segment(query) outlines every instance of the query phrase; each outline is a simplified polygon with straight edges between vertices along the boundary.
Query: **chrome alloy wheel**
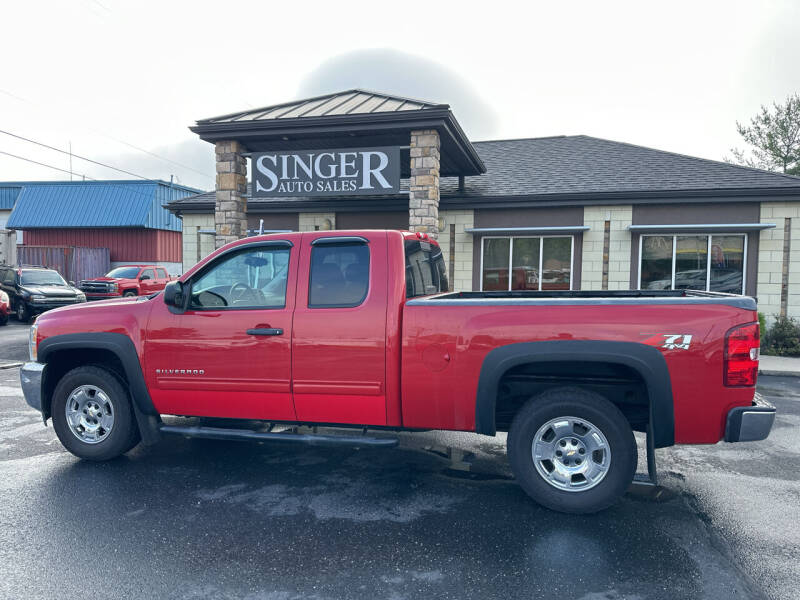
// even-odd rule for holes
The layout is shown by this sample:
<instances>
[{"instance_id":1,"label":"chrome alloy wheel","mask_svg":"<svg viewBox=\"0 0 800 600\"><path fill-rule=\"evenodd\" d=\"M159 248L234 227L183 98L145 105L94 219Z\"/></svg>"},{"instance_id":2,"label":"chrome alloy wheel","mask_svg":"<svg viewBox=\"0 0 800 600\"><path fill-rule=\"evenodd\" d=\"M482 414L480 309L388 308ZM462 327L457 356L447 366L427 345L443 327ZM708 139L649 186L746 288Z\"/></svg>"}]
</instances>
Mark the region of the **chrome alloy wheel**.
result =
<instances>
[{"instance_id":1,"label":"chrome alloy wheel","mask_svg":"<svg viewBox=\"0 0 800 600\"><path fill-rule=\"evenodd\" d=\"M97 444L107 438L114 426L114 407L108 395L101 389L93 385L83 385L76 388L69 394L65 409L67 423L71 432L82 442L90 444Z\"/></svg>"},{"instance_id":2,"label":"chrome alloy wheel","mask_svg":"<svg viewBox=\"0 0 800 600\"><path fill-rule=\"evenodd\" d=\"M558 489L571 492L583 491L592 488L601 482L608 472L611 462L610 446L604 434L594 425L585 419L565 416L549 420L538 429L532 443L532 457L538 473L547 483Z\"/></svg>"}]
</instances>

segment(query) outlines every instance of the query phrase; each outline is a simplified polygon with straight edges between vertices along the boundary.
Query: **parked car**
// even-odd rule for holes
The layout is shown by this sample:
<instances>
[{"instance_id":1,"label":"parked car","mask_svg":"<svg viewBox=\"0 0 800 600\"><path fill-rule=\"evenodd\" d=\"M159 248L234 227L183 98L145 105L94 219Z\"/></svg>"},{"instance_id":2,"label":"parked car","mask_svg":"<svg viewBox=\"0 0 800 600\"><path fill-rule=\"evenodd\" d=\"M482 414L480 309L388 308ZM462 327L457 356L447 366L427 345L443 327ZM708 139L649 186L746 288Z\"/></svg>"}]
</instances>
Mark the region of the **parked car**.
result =
<instances>
[{"instance_id":1,"label":"parked car","mask_svg":"<svg viewBox=\"0 0 800 600\"><path fill-rule=\"evenodd\" d=\"M7 324L9 319L9 315L11 311L10 304L10 300L8 294L4 291L0 289L0 326L3 326Z\"/></svg>"},{"instance_id":2,"label":"parked car","mask_svg":"<svg viewBox=\"0 0 800 600\"><path fill-rule=\"evenodd\" d=\"M146 295L163 290L166 284L173 280L168 274L165 268L157 265L126 265L115 268L102 277L79 281L79 287L86 295L88 300L100 300L120 297L141 296Z\"/></svg>"},{"instance_id":3,"label":"parked car","mask_svg":"<svg viewBox=\"0 0 800 600\"><path fill-rule=\"evenodd\" d=\"M53 308L86 302L85 294L67 283L57 271L43 267L25 266L18 267L6 266L0 266L0 289L8 295L11 311L15 313L18 320L22 322L26 322L36 315Z\"/></svg>"},{"instance_id":4,"label":"parked car","mask_svg":"<svg viewBox=\"0 0 800 600\"><path fill-rule=\"evenodd\" d=\"M648 471L655 480L655 449L676 444L708 444L766 439L776 412L755 393L760 335L754 298L688 291L449 292L441 250L422 234L372 230L274 234L238 240L215 251L156 296L136 302L115 301L64 308L38 318L30 337L30 361L20 371L26 402L50 419L62 444L75 455L88 460L108 460L167 434L204 438L382 446L397 444L397 439L366 435L366 428L406 430L443 429L492 435L505 430L511 467L521 487L540 504L559 511L585 513L607 508L629 488L637 467L637 445L632 431L647 432ZM161 422L161 414L242 420L236 425L210 427ZM295 425L354 427L355 435L297 434ZM248 430L247 420L262 420L272 425Z\"/></svg>"}]
</instances>

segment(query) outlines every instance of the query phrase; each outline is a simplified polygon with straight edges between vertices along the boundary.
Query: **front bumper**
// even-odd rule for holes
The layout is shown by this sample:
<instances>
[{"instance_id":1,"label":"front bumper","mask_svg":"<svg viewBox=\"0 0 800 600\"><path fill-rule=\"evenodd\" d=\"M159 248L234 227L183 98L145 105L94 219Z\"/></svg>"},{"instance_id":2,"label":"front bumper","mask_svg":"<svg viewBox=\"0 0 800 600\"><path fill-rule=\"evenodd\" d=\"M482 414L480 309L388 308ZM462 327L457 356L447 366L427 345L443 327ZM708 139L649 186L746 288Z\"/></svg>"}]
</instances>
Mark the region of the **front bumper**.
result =
<instances>
[{"instance_id":1,"label":"front bumper","mask_svg":"<svg viewBox=\"0 0 800 600\"><path fill-rule=\"evenodd\" d=\"M45 301L37 302L29 302L27 305L31 313L35 314L39 314L48 310L65 306L72 306L72 305L84 303L81 299L74 301L63 301L49 302Z\"/></svg>"},{"instance_id":2,"label":"front bumper","mask_svg":"<svg viewBox=\"0 0 800 600\"><path fill-rule=\"evenodd\" d=\"M85 293L87 301L99 300L116 299L121 298L123 294L117 293Z\"/></svg>"},{"instance_id":3,"label":"front bumper","mask_svg":"<svg viewBox=\"0 0 800 600\"><path fill-rule=\"evenodd\" d=\"M22 390L26 401L31 407L41 412L42 410L42 384L44 371L46 364L35 362L26 362L20 370L20 377Z\"/></svg>"},{"instance_id":4,"label":"front bumper","mask_svg":"<svg viewBox=\"0 0 800 600\"><path fill-rule=\"evenodd\" d=\"M729 411L726 422L725 437L725 442L739 442L764 440L768 437L775 419L776 409L756 393L751 406L737 407Z\"/></svg>"}]
</instances>

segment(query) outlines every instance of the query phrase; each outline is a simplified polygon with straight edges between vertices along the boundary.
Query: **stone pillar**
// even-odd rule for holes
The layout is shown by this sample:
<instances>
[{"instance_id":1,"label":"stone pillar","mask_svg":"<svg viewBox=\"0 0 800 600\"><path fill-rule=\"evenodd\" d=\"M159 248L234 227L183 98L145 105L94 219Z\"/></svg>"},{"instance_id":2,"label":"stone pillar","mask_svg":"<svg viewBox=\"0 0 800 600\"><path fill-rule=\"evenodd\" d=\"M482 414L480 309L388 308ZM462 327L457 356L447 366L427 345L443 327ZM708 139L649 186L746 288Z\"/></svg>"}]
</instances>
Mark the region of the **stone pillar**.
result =
<instances>
[{"instance_id":1,"label":"stone pillar","mask_svg":"<svg viewBox=\"0 0 800 600\"><path fill-rule=\"evenodd\" d=\"M434 239L438 239L438 217L440 193L439 188L440 160L440 137L436 129L412 131L410 135L410 164L409 230L413 232L424 232Z\"/></svg>"},{"instance_id":2,"label":"stone pillar","mask_svg":"<svg viewBox=\"0 0 800 600\"><path fill-rule=\"evenodd\" d=\"M222 141L216 143L215 151L216 159L216 191L215 224L216 233L214 246L218 248L228 243L247 236L246 200L245 196L247 189L247 166L246 159L242 154L247 150L237 141Z\"/></svg>"}]
</instances>

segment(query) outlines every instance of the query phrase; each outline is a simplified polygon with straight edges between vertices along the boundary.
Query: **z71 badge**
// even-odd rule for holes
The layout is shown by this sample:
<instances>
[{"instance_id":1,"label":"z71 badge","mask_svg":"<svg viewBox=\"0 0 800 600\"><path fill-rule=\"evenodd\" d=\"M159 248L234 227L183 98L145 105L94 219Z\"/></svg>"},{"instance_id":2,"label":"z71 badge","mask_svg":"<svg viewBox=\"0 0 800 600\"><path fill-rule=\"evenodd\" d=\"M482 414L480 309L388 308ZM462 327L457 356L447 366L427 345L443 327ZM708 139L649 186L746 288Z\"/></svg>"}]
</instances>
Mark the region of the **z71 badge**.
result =
<instances>
[{"instance_id":1,"label":"z71 badge","mask_svg":"<svg viewBox=\"0 0 800 600\"><path fill-rule=\"evenodd\" d=\"M660 334L651 337L644 341L644 343L650 345L670 350L678 349L681 350L689 350L692 339L692 334Z\"/></svg>"}]
</instances>

